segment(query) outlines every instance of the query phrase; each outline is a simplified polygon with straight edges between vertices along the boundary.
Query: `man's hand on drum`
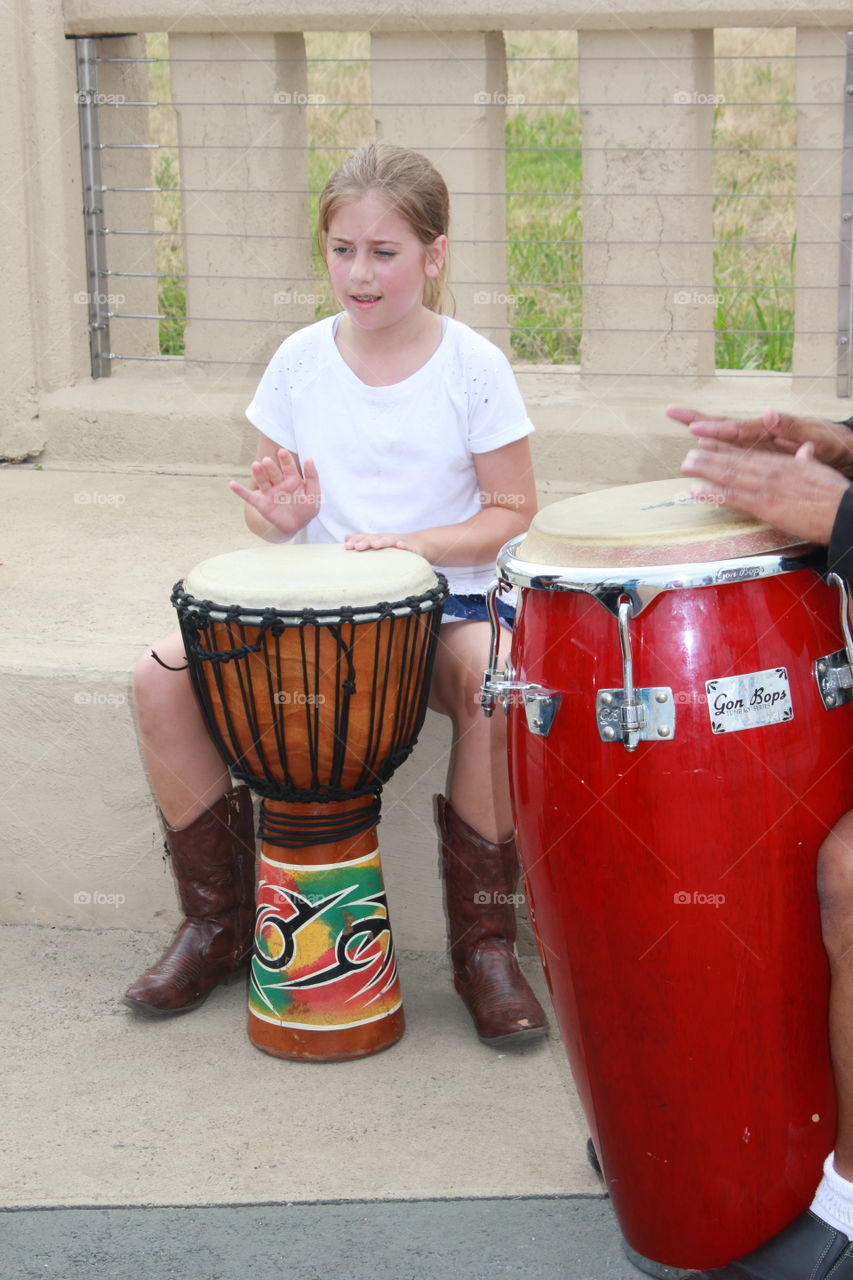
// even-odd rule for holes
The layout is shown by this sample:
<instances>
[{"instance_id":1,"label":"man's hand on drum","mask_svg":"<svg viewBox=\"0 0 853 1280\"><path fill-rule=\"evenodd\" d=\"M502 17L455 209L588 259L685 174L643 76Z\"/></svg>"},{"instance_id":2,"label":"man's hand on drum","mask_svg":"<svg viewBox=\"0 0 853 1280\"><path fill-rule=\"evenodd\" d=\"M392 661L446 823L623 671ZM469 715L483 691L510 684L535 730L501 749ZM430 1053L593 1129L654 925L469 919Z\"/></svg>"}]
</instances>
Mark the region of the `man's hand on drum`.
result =
<instances>
[{"instance_id":1,"label":"man's hand on drum","mask_svg":"<svg viewBox=\"0 0 853 1280\"><path fill-rule=\"evenodd\" d=\"M265 528L247 513L247 522L252 530L271 541L290 537L306 525L317 513L321 499L318 472L312 459L306 458L300 470L298 459L285 448L277 448L275 456L263 455L252 462L252 485L249 489L234 481L230 481L230 488L267 523Z\"/></svg>"},{"instance_id":2,"label":"man's hand on drum","mask_svg":"<svg viewBox=\"0 0 853 1280\"><path fill-rule=\"evenodd\" d=\"M829 542L838 506L849 482L839 471L816 460L812 443L802 444L793 456L773 456L764 451L729 447L711 438L703 438L700 448L689 451L681 467L682 473L710 482L716 489L709 492L697 486L694 494L750 515L772 527L805 541L825 544Z\"/></svg>"},{"instance_id":3,"label":"man's hand on drum","mask_svg":"<svg viewBox=\"0 0 853 1280\"><path fill-rule=\"evenodd\" d=\"M760 418L740 419L705 415L694 409L671 404L666 411L669 417L684 424L700 441L713 440L741 448L758 449L792 455L805 443L813 444L815 459L853 477L853 431L841 424L818 418L784 414L772 408L765 408Z\"/></svg>"}]
</instances>

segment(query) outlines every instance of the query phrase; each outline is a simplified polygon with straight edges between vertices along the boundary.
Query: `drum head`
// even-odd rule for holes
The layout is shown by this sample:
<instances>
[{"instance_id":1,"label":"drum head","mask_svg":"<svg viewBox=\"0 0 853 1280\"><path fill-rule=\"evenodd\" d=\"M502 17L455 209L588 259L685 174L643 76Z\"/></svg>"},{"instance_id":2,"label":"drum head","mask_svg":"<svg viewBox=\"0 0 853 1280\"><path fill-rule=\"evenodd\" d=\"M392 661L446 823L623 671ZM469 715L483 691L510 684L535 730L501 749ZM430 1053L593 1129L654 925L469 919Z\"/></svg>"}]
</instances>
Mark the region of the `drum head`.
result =
<instances>
[{"instance_id":1,"label":"drum head","mask_svg":"<svg viewBox=\"0 0 853 1280\"><path fill-rule=\"evenodd\" d=\"M241 550L216 556L201 562L186 575L183 587L190 596L222 605L237 605L246 609L273 608L287 611L294 610L369 606L386 602L396 602L431 591L437 586L437 578L430 565L417 554L394 548L363 552L347 551L342 544L301 544L285 543Z\"/></svg>"},{"instance_id":2,"label":"drum head","mask_svg":"<svg viewBox=\"0 0 853 1280\"><path fill-rule=\"evenodd\" d=\"M672 565L748 557L803 544L798 540L718 504L709 486L707 499L690 496L698 482L683 477L601 490L576 496L553 504L538 512L516 552L517 558L535 564L577 568Z\"/></svg>"}]
</instances>

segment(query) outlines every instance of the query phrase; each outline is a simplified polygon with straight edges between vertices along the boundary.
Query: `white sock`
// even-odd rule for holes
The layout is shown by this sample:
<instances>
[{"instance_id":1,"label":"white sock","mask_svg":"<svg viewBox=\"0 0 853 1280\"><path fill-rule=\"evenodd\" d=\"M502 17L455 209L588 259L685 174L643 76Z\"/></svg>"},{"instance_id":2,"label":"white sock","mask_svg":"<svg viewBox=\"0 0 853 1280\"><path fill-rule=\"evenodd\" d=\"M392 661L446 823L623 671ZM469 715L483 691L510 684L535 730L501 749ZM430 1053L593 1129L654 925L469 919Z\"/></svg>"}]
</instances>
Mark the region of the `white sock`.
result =
<instances>
[{"instance_id":1,"label":"white sock","mask_svg":"<svg viewBox=\"0 0 853 1280\"><path fill-rule=\"evenodd\" d=\"M840 1175L834 1168L834 1152L827 1157L823 1167L823 1177L819 1185L811 1206L811 1211L836 1230L845 1234L853 1241L853 1183Z\"/></svg>"}]
</instances>

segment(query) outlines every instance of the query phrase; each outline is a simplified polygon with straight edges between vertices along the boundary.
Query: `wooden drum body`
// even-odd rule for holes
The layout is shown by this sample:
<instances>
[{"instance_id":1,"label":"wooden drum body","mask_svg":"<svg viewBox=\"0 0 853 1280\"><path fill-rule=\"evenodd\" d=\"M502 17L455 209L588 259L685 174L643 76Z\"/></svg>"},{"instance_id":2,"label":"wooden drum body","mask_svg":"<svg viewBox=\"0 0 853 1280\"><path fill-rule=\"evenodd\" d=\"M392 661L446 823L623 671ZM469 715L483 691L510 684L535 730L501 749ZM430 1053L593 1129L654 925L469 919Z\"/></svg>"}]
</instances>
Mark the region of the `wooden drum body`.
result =
<instances>
[{"instance_id":1,"label":"wooden drum body","mask_svg":"<svg viewBox=\"0 0 853 1280\"><path fill-rule=\"evenodd\" d=\"M254 1045L277 1056L328 1061L359 1056L387 1047L403 1035L404 1018L376 833L382 785L411 751L423 722L445 587L422 558L397 550L357 554L339 546L286 544L221 555L198 565L172 593L185 641L191 676L206 722L233 775L261 794L260 853L254 954L251 967L248 1030Z\"/></svg>"},{"instance_id":2,"label":"wooden drum body","mask_svg":"<svg viewBox=\"0 0 853 1280\"><path fill-rule=\"evenodd\" d=\"M684 481L634 486L591 497L611 505L607 525L629 524L624 534L584 542L574 531L590 524L582 498L543 511L545 526L506 546L498 563L502 580L521 589L509 672L487 675L486 697L508 705L511 786L520 852L539 948L577 1086L630 1257L653 1276L722 1265L759 1245L808 1207L835 1135L835 1104L827 1035L828 970L820 932L815 876L818 847L839 816L853 805L853 711L818 666L843 645L838 591L821 577L815 555L748 553L780 536L701 503L675 513L675 528L666 527L667 507L691 506ZM552 535L562 520L570 531L561 550ZM715 545L736 558L713 559Z\"/></svg>"}]
</instances>

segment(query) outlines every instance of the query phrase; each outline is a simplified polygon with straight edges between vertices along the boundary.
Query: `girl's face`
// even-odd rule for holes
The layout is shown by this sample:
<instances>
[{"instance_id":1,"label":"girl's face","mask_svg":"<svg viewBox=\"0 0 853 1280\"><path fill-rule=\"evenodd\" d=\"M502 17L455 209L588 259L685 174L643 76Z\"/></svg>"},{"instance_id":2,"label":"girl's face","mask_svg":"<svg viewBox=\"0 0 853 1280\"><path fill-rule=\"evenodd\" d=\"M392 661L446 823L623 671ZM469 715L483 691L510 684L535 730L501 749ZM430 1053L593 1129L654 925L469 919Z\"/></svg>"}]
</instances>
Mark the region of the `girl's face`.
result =
<instances>
[{"instance_id":1,"label":"girl's face","mask_svg":"<svg viewBox=\"0 0 853 1280\"><path fill-rule=\"evenodd\" d=\"M440 236L429 247L422 243L408 222L381 195L370 193L339 207L330 218L327 237L326 264L336 297L351 320L361 328L373 331L386 329L420 312L427 276L439 275L446 251L446 237Z\"/></svg>"}]
</instances>

